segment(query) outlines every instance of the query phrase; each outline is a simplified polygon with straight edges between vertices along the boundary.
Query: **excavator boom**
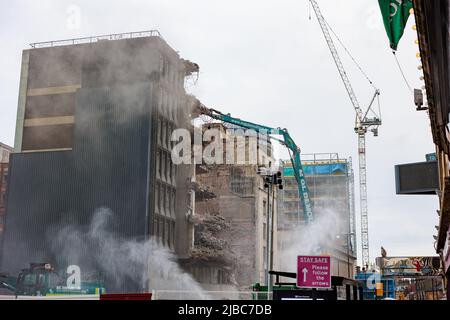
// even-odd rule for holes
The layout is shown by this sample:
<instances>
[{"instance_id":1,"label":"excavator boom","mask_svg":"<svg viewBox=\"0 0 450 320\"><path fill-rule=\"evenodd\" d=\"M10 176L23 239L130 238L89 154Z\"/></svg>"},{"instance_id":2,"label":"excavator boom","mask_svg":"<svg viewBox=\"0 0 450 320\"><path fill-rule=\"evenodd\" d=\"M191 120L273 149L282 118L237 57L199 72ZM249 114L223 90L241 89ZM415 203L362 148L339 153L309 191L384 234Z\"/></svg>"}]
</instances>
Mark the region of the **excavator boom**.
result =
<instances>
[{"instance_id":1,"label":"excavator boom","mask_svg":"<svg viewBox=\"0 0 450 320\"><path fill-rule=\"evenodd\" d=\"M301 200L305 220L307 224L313 221L313 215L312 204L309 195L309 191L300 156L300 149L296 144L286 129L277 128L273 128L266 126L235 118L228 114L224 114L217 110L208 108L201 104L199 104L197 112L201 114L208 116L213 119L228 123L248 129L254 130L255 132L264 134L268 136L273 135L279 135L283 136L283 140L278 140L290 150L290 157L294 172L295 177L298 184L298 189Z\"/></svg>"}]
</instances>

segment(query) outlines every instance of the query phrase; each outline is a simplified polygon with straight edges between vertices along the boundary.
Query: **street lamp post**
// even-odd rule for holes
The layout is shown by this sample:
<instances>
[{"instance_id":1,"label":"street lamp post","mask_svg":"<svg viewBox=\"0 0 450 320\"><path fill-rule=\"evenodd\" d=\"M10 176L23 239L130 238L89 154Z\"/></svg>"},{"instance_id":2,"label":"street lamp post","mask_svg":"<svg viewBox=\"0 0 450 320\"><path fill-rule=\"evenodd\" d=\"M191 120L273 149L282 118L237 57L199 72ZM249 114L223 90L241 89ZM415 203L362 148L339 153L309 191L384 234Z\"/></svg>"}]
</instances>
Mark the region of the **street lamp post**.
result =
<instances>
[{"instance_id":1,"label":"street lamp post","mask_svg":"<svg viewBox=\"0 0 450 320\"><path fill-rule=\"evenodd\" d=\"M347 237L347 243L346 247L347 251L347 264L348 278L350 278L350 263L349 252L350 240L349 242L350 238L350 234L348 234Z\"/></svg>"},{"instance_id":2,"label":"street lamp post","mask_svg":"<svg viewBox=\"0 0 450 320\"><path fill-rule=\"evenodd\" d=\"M341 234L347 236L346 246L347 264L347 270L348 278L350 278L350 254L351 236L354 234L352 233L347 233L345 234ZM339 233L337 236L338 240L339 239L341 235Z\"/></svg>"},{"instance_id":3,"label":"street lamp post","mask_svg":"<svg viewBox=\"0 0 450 320\"><path fill-rule=\"evenodd\" d=\"M272 265L272 247L273 243L272 239L273 227L273 215L270 213L273 212L273 208L271 209L270 195L274 190L272 185L278 185L279 190L283 189L282 181L281 176L281 172L279 171L274 174L267 173L262 175L264 179L264 188L267 189L267 207L266 228L265 233L266 231L266 270L267 294L267 298L270 299L270 294L272 290L272 281L270 273L269 275L269 270ZM273 202L271 206L273 207Z\"/></svg>"},{"instance_id":4,"label":"street lamp post","mask_svg":"<svg viewBox=\"0 0 450 320\"><path fill-rule=\"evenodd\" d=\"M267 199L266 226L266 230L264 230L266 233L266 253L265 251L266 257L266 283L268 290L267 297L269 300L269 296L271 289L271 281L269 272L270 260L270 253L271 249L270 247L271 243L270 238L270 221L271 223L270 214L270 195L272 187L271 183L267 187Z\"/></svg>"}]
</instances>

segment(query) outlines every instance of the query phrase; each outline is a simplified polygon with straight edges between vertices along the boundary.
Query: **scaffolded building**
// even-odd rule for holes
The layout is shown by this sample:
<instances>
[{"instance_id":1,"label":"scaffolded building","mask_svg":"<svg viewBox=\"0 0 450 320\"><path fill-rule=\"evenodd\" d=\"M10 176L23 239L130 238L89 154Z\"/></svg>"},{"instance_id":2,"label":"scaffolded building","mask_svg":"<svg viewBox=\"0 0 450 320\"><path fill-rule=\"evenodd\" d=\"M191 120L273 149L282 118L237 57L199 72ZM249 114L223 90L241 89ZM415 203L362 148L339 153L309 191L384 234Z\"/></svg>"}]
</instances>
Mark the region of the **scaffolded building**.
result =
<instances>
[{"instance_id":1,"label":"scaffolded building","mask_svg":"<svg viewBox=\"0 0 450 320\"><path fill-rule=\"evenodd\" d=\"M296 254L313 254L318 252L332 255L332 274L351 278L353 274L353 265L356 259L356 244L354 196L354 181L351 158L342 160L335 152L331 154L308 154L302 155L304 172L306 177L310 195L313 204L315 227L314 240L302 239L302 233L305 229L305 222L300 198L298 193L297 182L294 176L292 165L290 161L282 161L281 165L283 174L284 188L279 194L279 211L278 216L279 248L282 268L292 269ZM315 248L307 248L314 241ZM306 240L310 243L300 243Z\"/></svg>"}]
</instances>

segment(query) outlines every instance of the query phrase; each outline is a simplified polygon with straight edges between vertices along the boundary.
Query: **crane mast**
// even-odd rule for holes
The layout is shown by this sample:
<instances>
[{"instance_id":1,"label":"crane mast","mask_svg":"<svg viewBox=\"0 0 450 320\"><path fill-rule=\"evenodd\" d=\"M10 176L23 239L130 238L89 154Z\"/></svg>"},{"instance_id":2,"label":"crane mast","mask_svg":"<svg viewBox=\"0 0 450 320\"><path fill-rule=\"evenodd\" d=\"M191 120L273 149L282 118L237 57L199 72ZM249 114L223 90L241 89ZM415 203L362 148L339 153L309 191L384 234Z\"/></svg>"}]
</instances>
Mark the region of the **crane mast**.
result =
<instances>
[{"instance_id":1,"label":"crane mast","mask_svg":"<svg viewBox=\"0 0 450 320\"><path fill-rule=\"evenodd\" d=\"M358 136L359 175L360 189L360 207L361 229L362 264L362 266L369 266L369 244L368 221L367 191L366 154L366 135L368 127L373 127L371 130L376 137L378 134L378 126L381 125L381 117L376 114L374 118L368 118L369 111L375 112L371 109L374 102L380 93L378 89L375 89L375 93L365 113L362 110L347 74L338 53L332 38L326 21L322 14L318 4L315 0L309 0L312 6L326 41L334 60L349 97L356 113L355 125L354 129Z\"/></svg>"}]
</instances>

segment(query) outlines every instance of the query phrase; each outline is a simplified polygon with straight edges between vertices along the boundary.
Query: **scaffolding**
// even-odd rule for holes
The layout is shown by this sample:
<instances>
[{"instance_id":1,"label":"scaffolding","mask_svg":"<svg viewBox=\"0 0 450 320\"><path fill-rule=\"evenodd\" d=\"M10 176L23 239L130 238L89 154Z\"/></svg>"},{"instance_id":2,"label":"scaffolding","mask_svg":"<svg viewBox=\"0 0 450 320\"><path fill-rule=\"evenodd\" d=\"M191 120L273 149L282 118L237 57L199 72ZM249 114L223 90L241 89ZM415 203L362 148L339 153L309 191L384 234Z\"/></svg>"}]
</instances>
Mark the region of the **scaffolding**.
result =
<instances>
[{"instance_id":1,"label":"scaffolding","mask_svg":"<svg viewBox=\"0 0 450 320\"><path fill-rule=\"evenodd\" d=\"M315 154L302 154L302 162L306 178L307 179L311 197L315 211L319 215L322 210L332 208L338 211L346 220L346 228L345 233L348 237L347 244L352 255L356 257L356 229L354 187L354 175L352 165L352 158L344 159L339 157L338 153L319 153ZM298 191L295 187L296 182L292 172L292 166L291 161L280 161L285 186L279 197L279 227L287 229L294 228L298 225L304 224L302 208Z\"/></svg>"}]
</instances>

